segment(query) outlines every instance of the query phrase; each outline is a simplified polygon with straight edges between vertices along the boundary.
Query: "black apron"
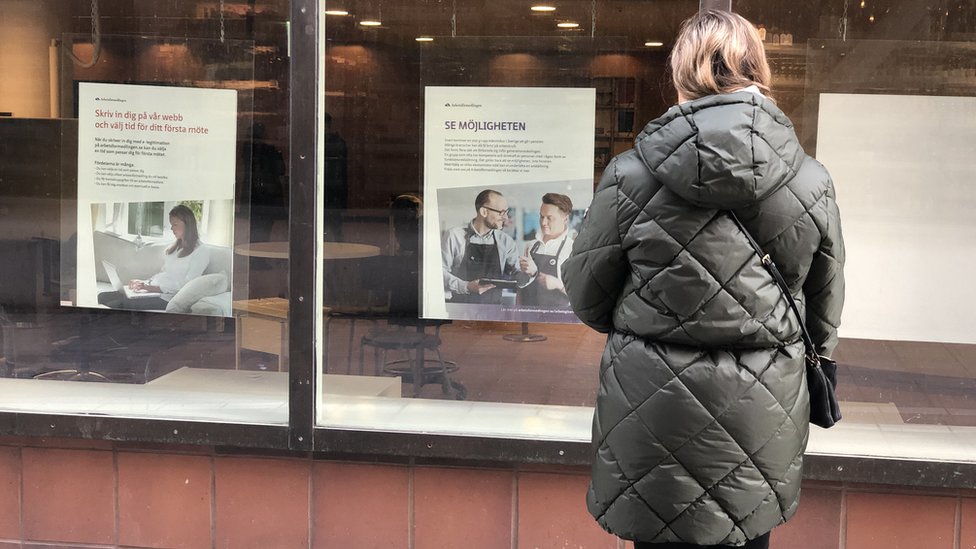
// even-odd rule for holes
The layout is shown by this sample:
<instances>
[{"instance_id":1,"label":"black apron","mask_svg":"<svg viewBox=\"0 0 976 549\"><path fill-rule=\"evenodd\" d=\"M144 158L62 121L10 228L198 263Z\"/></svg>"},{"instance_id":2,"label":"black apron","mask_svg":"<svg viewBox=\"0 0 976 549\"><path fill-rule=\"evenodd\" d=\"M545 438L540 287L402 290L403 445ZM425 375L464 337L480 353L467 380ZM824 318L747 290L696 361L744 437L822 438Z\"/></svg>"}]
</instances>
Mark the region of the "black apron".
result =
<instances>
[{"instance_id":1,"label":"black apron","mask_svg":"<svg viewBox=\"0 0 976 549\"><path fill-rule=\"evenodd\" d=\"M469 228L464 235L466 243L463 257L456 276L465 281L477 280L483 278L500 278L502 274L502 268L499 258L497 239L493 229L492 234L493 244L477 244L470 241L470 237L475 233ZM493 288L480 295L476 293L468 294L456 294L452 296L451 302L460 303L501 304L502 292L500 288Z\"/></svg>"},{"instance_id":2,"label":"black apron","mask_svg":"<svg viewBox=\"0 0 976 549\"><path fill-rule=\"evenodd\" d=\"M522 290L522 305L561 308L570 308L569 297L562 291L545 289L536 278L532 283ZM538 272L549 276L558 277L558 259L565 244L569 237L563 239L555 255L542 254L537 251L541 246L541 242L537 242L530 251L530 255L537 266Z\"/></svg>"}]
</instances>

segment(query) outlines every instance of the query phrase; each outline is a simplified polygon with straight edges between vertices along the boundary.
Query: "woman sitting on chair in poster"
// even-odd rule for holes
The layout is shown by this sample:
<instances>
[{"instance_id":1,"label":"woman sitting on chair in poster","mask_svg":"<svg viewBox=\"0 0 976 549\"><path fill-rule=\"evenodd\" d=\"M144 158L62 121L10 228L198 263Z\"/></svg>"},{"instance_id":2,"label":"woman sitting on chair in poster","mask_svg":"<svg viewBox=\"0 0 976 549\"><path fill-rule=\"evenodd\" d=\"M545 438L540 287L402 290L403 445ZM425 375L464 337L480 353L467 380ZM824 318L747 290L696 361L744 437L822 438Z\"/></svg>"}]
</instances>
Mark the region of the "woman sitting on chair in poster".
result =
<instances>
[{"instance_id":1,"label":"woman sitting on chair in poster","mask_svg":"<svg viewBox=\"0 0 976 549\"><path fill-rule=\"evenodd\" d=\"M528 285L521 289L521 305L569 309L570 305L561 277L561 266L569 256L573 246L573 239L570 235L569 222L573 206L571 199L566 194L548 193L542 197L542 204L540 208L540 228L534 241L528 245L523 256L519 260L520 270L532 279Z\"/></svg>"},{"instance_id":2,"label":"woman sitting on chair in poster","mask_svg":"<svg viewBox=\"0 0 976 549\"><path fill-rule=\"evenodd\" d=\"M187 282L201 276L210 263L210 253L200 240L195 216L191 209L181 203L170 210L169 215L170 225L176 240L165 252L161 270L147 280L129 280L123 287L111 292L103 292L98 295L98 302L111 308L149 310L165 310L170 301ZM114 266L106 265L106 268L114 270Z\"/></svg>"}]
</instances>

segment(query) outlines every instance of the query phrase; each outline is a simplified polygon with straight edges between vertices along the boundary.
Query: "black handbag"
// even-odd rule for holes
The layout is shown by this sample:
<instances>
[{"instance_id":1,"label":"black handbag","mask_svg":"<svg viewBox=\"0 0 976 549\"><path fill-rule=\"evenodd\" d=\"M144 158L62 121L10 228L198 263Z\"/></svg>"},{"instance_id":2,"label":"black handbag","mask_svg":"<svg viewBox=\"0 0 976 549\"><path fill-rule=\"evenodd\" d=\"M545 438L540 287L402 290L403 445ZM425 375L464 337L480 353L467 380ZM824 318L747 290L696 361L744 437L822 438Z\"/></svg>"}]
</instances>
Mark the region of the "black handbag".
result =
<instances>
[{"instance_id":1,"label":"black handbag","mask_svg":"<svg viewBox=\"0 0 976 549\"><path fill-rule=\"evenodd\" d=\"M837 383L836 378L837 365L835 361L818 355L814 344L794 299L783 277L769 255L764 253L752 236L733 212L728 211L733 220L746 236L754 250L759 256L763 265L772 276L786 298L790 307L798 319L805 348L805 363L810 405L810 422L823 428L829 428L841 420L842 416L835 392Z\"/></svg>"}]
</instances>

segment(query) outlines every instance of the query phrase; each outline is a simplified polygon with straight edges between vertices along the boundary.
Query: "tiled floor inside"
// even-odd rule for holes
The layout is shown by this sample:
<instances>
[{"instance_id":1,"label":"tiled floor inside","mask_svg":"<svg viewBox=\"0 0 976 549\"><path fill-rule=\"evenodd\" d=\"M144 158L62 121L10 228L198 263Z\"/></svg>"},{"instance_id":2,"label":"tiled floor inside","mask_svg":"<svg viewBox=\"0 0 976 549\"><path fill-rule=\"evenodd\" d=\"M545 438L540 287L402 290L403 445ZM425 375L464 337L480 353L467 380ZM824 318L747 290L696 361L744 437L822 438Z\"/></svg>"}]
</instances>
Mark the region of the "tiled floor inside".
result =
<instances>
[{"instance_id":1,"label":"tiled floor inside","mask_svg":"<svg viewBox=\"0 0 976 549\"><path fill-rule=\"evenodd\" d=\"M845 411L849 420L866 422L976 426L976 345L917 342L897 342L843 338L835 353L839 366L839 398L847 404ZM529 325L529 331L546 337L546 341L522 343L505 340L503 335L521 333L519 324L456 322L442 327L442 353L445 359L456 362L460 369L452 376L466 385L469 400L580 406L592 406L595 400L599 360L603 351L604 336L579 326L559 325ZM346 373L350 320L337 320L330 324L330 372ZM349 373L358 373L358 339L370 329L388 329L379 323L356 322ZM426 385L420 396L440 398L439 385ZM372 355L367 351L365 363L367 374L372 366Z\"/></svg>"}]
</instances>

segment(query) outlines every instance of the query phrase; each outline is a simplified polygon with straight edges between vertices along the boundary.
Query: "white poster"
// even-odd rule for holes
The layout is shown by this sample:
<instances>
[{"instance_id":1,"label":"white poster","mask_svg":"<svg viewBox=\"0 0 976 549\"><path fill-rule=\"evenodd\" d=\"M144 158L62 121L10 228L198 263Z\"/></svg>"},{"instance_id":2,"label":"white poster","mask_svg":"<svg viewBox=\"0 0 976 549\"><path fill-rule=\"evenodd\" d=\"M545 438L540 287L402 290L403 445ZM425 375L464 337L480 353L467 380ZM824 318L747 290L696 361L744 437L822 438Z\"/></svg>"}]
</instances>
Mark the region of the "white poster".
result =
<instances>
[{"instance_id":1,"label":"white poster","mask_svg":"<svg viewBox=\"0 0 976 549\"><path fill-rule=\"evenodd\" d=\"M840 333L843 337L878 339L976 343L976 308L976 289L971 282L976 268L976 186L976 164L972 160L976 147L976 98L861 94L821 94L816 157L828 168L835 183L847 250L847 298Z\"/></svg>"},{"instance_id":2,"label":"white poster","mask_svg":"<svg viewBox=\"0 0 976 549\"><path fill-rule=\"evenodd\" d=\"M90 83L78 84L78 189L77 236L76 295L70 305L231 316L233 222L237 132L237 92L233 90Z\"/></svg>"},{"instance_id":3,"label":"white poster","mask_svg":"<svg viewBox=\"0 0 976 549\"><path fill-rule=\"evenodd\" d=\"M431 87L426 88L425 104L423 313L428 318L540 322L576 322L561 282L561 267L571 250L574 236L592 197L594 165L595 89L581 88Z\"/></svg>"}]
</instances>

